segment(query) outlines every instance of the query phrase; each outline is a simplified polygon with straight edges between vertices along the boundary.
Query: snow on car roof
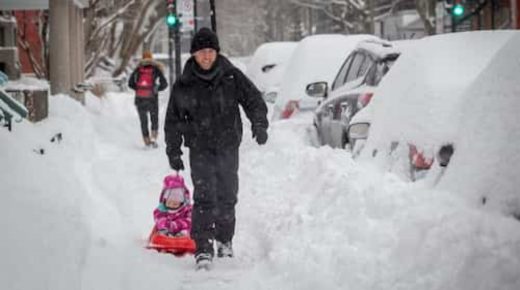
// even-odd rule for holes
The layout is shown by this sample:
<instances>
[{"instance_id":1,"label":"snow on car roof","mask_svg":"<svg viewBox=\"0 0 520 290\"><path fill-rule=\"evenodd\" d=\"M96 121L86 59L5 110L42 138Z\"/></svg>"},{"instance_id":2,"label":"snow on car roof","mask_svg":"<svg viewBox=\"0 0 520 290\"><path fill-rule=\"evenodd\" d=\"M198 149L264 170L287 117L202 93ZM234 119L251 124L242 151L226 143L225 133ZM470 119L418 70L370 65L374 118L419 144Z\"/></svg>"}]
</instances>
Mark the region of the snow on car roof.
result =
<instances>
[{"instance_id":1,"label":"snow on car roof","mask_svg":"<svg viewBox=\"0 0 520 290\"><path fill-rule=\"evenodd\" d=\"M383 40L366 40L368 41L363 41L358 44L356 49L362 49L370 52L378 57L378 58L383 59L390 55L395 55L400 53L400 52L399 48L390 42Z\"/></svg>"},{"instance_id":2,"label":"snow on car roof","mask_svg":"<svg viewBox=\"0 0 520 290\"><path fill-rule=\"evenodd\" d=\"M325 35L315 35L306 37L299 43L287 64L285 72L282 79L281 90L276 102L284 103L290 99L296 100L304 96L306 87L310 83L320 81L325 81L331 84L339 69L346 58L360 41L377 38L371 35L338 35L327 34Z\"/></svg>"},{"instance_id":3,"label":"snow on car roof","mask_svg":"<svg viewBox=\"0 0 520 290\"><path fill-rule=\"evenodd\" d=\"M504 44L518 32L510 31L500 31L488 32L475 32L439 35L425 38L415 41L405 50L375 91L374 100L374 117L369 141L375 146L385 146L394 141L408 142L412 141L423 148L432 148L443 142L454 139L457 116L464 105L461 95L475 80Z\"/></svg>"},{"instance_id":4,"label":"snow on car roof","mask_svg":"<svg viewBox=\"0 0 520 290\"><path fill-rule=\"evenodd\" d=\"M270 87L279 85L281 75L284 70L282 67L289 59L297 45L297 42L269 42L261 45L257 48L247 67L247 75L257 86L262 91ZM263 72L262 68L267 65L276 65L272 68L275 70L268 72Z\"/></svg>"}]
</instances>

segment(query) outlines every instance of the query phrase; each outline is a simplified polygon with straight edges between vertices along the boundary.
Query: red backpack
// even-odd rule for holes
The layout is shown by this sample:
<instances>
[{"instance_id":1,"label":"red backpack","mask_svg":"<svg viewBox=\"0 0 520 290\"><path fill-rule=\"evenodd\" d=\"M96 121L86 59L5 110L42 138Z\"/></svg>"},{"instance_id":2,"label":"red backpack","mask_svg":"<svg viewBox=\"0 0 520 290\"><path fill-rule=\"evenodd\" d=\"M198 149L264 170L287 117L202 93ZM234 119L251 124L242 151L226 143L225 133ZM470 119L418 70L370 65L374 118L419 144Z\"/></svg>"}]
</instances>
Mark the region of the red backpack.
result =
<instances>
[{"instance_id":1,"label":"red backpack","mask_svg":"<svg viewBox=\"0 0 520 290\"><path fill-rule=\"evenodd\" d=\"M136 93L137 97L148 98L153 96L154 95L153 88L154 90L153 68L152 66L143 66L139 68L139 72L138 77L136 88Z\"/></svg>"}]
</instances>

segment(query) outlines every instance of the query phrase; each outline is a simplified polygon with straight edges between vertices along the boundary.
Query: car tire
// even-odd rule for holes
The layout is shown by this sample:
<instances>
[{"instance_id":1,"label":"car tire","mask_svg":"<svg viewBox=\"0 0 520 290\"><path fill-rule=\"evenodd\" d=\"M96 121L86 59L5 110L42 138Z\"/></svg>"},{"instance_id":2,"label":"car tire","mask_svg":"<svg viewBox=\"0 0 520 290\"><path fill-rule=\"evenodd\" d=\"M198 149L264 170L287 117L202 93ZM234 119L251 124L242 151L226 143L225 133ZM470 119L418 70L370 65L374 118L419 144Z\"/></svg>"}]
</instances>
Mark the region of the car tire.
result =
<instances>
[{"instance_id":1,"label":"car tire","mask_svg":"<svg viewBox=\"0 0 520 290\"><path fill-rule=\"evenodd\" d=\"M346 133L343 133L342 137L341 146L344 149L348 149L348 148L352 149L352 146L348 147L347 146L349 143L348 137Z\"/></svg>"}]
</instances>

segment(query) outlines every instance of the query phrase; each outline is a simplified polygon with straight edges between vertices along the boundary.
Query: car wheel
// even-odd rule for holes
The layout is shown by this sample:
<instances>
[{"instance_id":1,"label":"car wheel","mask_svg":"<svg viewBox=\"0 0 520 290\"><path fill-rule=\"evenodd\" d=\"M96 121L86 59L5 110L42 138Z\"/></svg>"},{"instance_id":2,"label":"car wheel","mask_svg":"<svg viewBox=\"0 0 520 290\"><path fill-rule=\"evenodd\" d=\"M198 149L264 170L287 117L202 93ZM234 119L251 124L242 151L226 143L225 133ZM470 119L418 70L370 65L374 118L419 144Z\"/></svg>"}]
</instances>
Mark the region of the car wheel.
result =
<instances>
[{"instance_id":1,"label":"car wheel","mask_svg":"<svg viewBox=\"0 0 520 290\"><path fill-rule=\"evenodd\" d=\"M352 149L352 146L348 147L346 146L349 144L349 140L348 139L347 134L343 133L342 138L341 145L343 149L348 149L348 148Z\"/></svg>"}]
</instances>

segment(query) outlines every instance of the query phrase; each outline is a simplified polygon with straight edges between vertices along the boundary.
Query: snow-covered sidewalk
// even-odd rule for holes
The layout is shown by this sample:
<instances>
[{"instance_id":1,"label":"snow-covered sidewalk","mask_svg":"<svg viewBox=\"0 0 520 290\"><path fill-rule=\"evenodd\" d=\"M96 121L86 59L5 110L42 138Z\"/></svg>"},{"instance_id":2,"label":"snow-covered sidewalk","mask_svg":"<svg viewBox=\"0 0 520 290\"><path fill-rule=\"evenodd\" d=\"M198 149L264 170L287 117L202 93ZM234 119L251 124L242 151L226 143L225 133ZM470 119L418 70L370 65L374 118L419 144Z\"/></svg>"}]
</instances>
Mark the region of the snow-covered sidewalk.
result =
<instances>
[{"instance_id":1,"label":"snow-covered sidewalk","mask_svg":"<svg viewBox=\"0 0 520 290\"><path fill-rule=\"evenodd\" d=\"M36 124L15 124L14 131L0 130L1 201L0 206L0 289L155 289L473 289L520 289L520 223L514 219L492 214L470 205L456 193L430 190L426 183L407 183L369 163L357 164L345 150L311 147L305 129L311 123L310 116L272 123L268 145L255 145L246 121L241 151L239 203L237 209L237 229L234 243L236 259L216 260L212 272L195 272L192 257L176 258L144 249L145 240L152 226L152 212L157 202L163 176L170 173L163 142L158 150L146 150L141 144L137 115L131 94L112 94L101 101L89 95L86 108L63 96L51 97L49 120ZM60 143L48 141L58 131L64 138ZM162 123L167 96L161 96ZM188 166L184 174L192 189ZM35 154L34 149L45 149L45 155Z\"/></svg>"}]
</instances>

